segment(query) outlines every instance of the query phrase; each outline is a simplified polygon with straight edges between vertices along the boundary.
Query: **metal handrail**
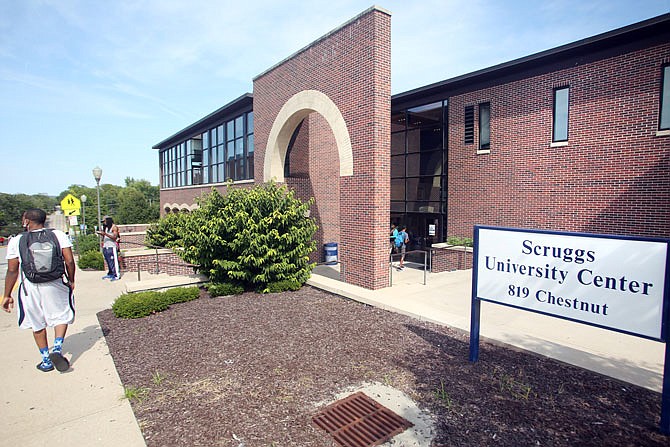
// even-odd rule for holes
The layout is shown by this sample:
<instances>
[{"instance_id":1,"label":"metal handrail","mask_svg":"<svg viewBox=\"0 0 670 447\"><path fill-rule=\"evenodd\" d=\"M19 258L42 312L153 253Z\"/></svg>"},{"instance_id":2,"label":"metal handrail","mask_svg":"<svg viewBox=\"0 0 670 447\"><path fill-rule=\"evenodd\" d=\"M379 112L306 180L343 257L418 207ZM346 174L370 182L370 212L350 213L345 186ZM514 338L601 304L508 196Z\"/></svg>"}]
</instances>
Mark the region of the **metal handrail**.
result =
<instances>
[{"instance_id":1,"label":"metal handrail","mask_svg":"<svg viewBox=\"0 0 670 447\"><path fill-rule=\"evenodd\" d=\"M423 285L427 285L427 264L428 258L431 254L429 249L428 251L425 250L411 250L404 253L390 253L389 262L389 272L390 270L389 279L389 286L392 287L393 267L393 260L394 256L405 256L411 253L424 253L424 278ZM432 261L432 255L431 257L431 263Z\"/></svg>"},{"instance_id":2,"label":"metal handrail","mask_svg":"<svg viewBox=\"0 0 670 447\"><path fill-rule=\"evenodd\" d=\"M142 246L155 250L155 261L138 261L137 266L138 282L141 281L141 270L140 266L147 264L155 264L155 275L160 273L159 263L161 265L166 265L181 266L197 268L201 265L186 263L160 262L158 257L158 250L161 249L173 250L169 248L148 244L129 241L125 241L121 243Z\"/></svg>"}]
</instances>

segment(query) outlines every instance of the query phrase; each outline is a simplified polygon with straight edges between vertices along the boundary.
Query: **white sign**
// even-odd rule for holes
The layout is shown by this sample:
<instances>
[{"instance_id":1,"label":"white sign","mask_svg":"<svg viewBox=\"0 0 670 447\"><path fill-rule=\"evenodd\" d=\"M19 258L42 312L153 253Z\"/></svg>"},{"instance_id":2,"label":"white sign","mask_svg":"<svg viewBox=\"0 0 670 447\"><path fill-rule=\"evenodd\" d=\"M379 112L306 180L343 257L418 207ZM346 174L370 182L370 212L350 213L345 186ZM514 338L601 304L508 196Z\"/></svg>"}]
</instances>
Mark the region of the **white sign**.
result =
<instances>
[{"instance_id":1,"label":"white sign","mask_svg":"<svg viewBox=\"0 0 670 447\"><path fill-rule=\"evenodd\" d=\"M76 215L72 215L74 216L69 216L69 222L70 226L77 226L78 224L78 219Z\"/></svg>"},{"instance_id":2,"label":"white sign","mask_svg":"<svg viewBox=\"0 0 670 447\"><path fill-rule=\"evenodd\" d=\"M479 227L476 276L476 294L478 298L656 339L661 339L668 249L669 242L597 235L562 234Z\"/></svg>"}]
</instances>

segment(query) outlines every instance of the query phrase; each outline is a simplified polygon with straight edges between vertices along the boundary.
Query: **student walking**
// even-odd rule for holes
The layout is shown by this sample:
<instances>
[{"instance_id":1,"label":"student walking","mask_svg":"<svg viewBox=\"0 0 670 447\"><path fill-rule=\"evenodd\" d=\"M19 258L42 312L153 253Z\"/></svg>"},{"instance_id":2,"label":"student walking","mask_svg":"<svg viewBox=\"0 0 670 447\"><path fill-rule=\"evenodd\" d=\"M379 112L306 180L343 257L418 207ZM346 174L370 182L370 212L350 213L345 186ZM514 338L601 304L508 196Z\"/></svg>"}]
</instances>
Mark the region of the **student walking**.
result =
<instances>
[{"instance_id":1,"label":"student walking","mask_svg":"<svg viewBox=\"0 0 670 447\"><path fill-rule=\"evenodd\" d=\"M398 232L395 239L395 244L397 251L401 253L401 255L398 270L400 271L404 270L404 261L406 250L406 246L409 241L409 239L407 231L407 227L403 225L401 228L401 231Z\"/></svg>"},{"instance_id":2,"label":"student walking","mask_svg":"<svg viewBox=\"0 0 670 447\"><path fill-rule=\"evenodd\" d=\"M55 368L61 372L69 369L69 362L62 354L62 346L69 324L73 324L75 315L73 293L75 286L75 264L70 241L62 231L45 229L46 213L40 209L29 209L23 215L23 225L26 231L10 240L7 250L7 269L4 292L1 304L2 309L9 313L18 304L18 324L21 329L32 329L34 338L42 358L41 362L37 364L37 369L43 372L51 371ZM53 350L49 353L46 327L54 327L54 339ZM14 287L20 278L16 302L12 295Z\"/></svg>"}]
</instances>

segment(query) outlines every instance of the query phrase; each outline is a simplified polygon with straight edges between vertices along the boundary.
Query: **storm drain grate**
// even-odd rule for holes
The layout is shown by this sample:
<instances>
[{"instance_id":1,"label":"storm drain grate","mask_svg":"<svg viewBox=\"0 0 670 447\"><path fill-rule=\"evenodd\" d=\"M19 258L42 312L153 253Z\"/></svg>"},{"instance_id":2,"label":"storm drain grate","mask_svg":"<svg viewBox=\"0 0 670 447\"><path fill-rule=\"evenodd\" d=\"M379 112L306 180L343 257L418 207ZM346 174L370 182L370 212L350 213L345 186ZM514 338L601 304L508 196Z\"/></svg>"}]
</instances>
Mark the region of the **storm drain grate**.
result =
<instances>
[{"instance_id":1,"label":"storm drain grate","mask_svg":"<svg viewBox=\"0 0 670 447\"><path fill-rule=\"evenodd\" d=\"M410 422L370 398L362 392L358 392L330 405L313 417L314 424L329 433L337 443L344 447L367 447L381 444L414 425Z\"/></svg>"}]
</instances>

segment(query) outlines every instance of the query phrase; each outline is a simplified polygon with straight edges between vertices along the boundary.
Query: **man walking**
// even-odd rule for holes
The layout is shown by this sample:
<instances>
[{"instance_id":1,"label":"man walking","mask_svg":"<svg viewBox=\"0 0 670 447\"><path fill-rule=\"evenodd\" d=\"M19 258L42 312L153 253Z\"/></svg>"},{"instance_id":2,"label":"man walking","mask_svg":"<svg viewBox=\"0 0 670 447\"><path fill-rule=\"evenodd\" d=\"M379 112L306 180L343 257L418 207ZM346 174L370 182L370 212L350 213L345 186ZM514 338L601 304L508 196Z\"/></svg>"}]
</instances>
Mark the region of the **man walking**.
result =
<instances>
[{"instance_id":1,"label":"man walking","mask_svg":"<svg viewBox=\"0 0 670 447\"><path fill-rule=\"evenodd\" d=\"M23 215L23 225L26 231L10 240L7 250L7 269L4 292L1 304L2 309L9 313L15 307L15 300L12 296L12 291L20 277L17 296L19 328L32 329L34 338L43 360L37 364L37 369L44 372L52 371L54 367L59 371L66 371L69 367L69 362L62 354L62 347L69 323L73 323L75 315L74 304L75 272L76 268L70 241L62 231L45 229L46 213L40 209L29 209ZM54 327L54 343L52 352L49 353L46 327Z\"/></svg>"}]
</instances>

